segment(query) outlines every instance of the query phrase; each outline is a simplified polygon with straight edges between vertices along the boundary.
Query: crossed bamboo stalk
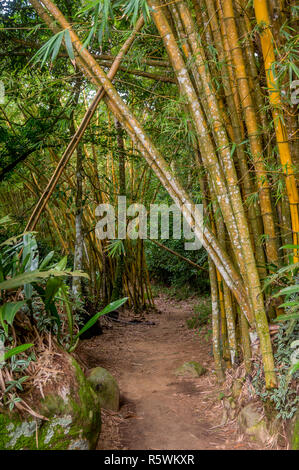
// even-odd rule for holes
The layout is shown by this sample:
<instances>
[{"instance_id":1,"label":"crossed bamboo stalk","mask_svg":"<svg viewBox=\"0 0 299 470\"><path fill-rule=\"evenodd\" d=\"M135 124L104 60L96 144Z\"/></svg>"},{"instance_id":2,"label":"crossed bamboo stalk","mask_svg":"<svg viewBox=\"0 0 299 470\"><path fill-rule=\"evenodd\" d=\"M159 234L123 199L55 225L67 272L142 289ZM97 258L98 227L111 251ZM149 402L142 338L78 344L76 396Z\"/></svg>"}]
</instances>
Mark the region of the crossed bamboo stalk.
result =
<instances>
[{"instance_id":1,"label":"crossed bamboo stalk","mask_svg":"<svg viewBox=\"0 0 299 470\"><path fill-rule=\"evenodd\" d=\"M99 102L103 98L107 105L135 143L148 163L181 210L195 233L202 241L223 280L233 293L244 314L252 325L255 318L260 336L267 386L275 385L274 365L270 339L265 329L267 322L260 290L260 284L253 254L245 215L239 190L232 191L233 186L237 181L231 169L231 159L229 153L225 148L226 140L221 124L214 123L216 136L223 147L221 151L222 161L220 166L209 142L209 137L200 115L197 96L192 94L193 87L176 43L160 4L155 0L148 0L148 4L152 7L152 15L171 59L181 90L189 99L189 105L199 136L206 136L200 147L204 165L210 171L210 191L217 196L240 270L240 276L228 256L223 246L207 226L201 234L198 217L184 203L191 203L191 199L171 172L163 158L146 135L140 125L116 91L110 81L114 77L118 67L115 63L115 73L112 73L113 65L107 76L88 51L84 49L78 37L56 6L49 0L30 0L33 6L54 32L58 29L46 9L63 29L68 29L76 52L76 62L79 67L99 89L95 99L65 152L43 195L40 199L25 229L32 229L36 224L64 168L82 136ZM267 256L270 261L275 261L277 257L269 192L267 181L263 182L264 172L261 156L262 150L259 138L248 87L242 76L243 68L240 48L233 48L233 60L239 73L241 103L244 107L245 120L250 136L250 143L256 171L265 230L270 232L267 247ZM176 6L170 6L177 19L178 35L181 23L190 36L194 35L192 20L182 2L178 2ZM231 0L223 2L217 1L222 17L222 25L229 24L233 34L229 39L232 44L236 39L235 23ZM289 172L286 176L287 189L291 207L295 206L291 212L294 231L298 225L298 215L297 211L298 197L294 191L294 176ZM200 87L200 75L204 70L198 58L204 62L203 52L195 41L191 41L191 54L197 59L193 73ZM287 170L292 168L287 152L286 142L281 140L281 122L277 121L276 132L282 162L287 162ZM255 1L257 21L264 21L266 8L265 1ZM207 88L205 94L209 111L218 107L213 95L213 91L209 96ZM264 40L265 48L269 46L268 34ZM211 152L203 152L206 143ZM243 281L249 282L249 288L245 289ZM189 53L186 45L184 50L185 55ZM230 185L230 191L227 190L226 184ZM222 114L220 109L217 114Z\"/></svg>"}]
</instances>

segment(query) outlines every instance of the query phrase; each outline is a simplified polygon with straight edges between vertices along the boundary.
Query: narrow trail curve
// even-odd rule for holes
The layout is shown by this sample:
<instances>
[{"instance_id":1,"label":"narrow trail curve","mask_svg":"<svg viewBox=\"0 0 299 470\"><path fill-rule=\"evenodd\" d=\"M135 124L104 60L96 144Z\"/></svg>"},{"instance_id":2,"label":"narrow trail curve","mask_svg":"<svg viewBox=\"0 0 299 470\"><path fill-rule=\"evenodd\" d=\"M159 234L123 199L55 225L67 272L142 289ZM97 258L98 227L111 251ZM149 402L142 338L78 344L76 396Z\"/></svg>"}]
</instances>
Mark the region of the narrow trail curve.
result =
<instances>
[{"instance_id":1,"label":"narrow trail curve","mask_svg":"<svg viewBox=\"0 0 299 470\"><path fill-rule=\"evenodd\" d=\"M186 327L186 320L192 313L196 299L178 302L161 295L155 302L160 314L153 313L146 315L146 319L156 322L151 326L139 324L127 326L117 326L105 331L104 335L82 342L78 351L81 361L89 368L101 366L110 371L118 381L122 396L122 407L118 413L103 412L103 428L97 449L162 450L232 449L257 449L258 447L237 433L236 423L222 424L223 407L219 396L222 388L216 384L213 372L213 364L210 341L204 337L205 333L198 334ZM196 360L207 368L207 373L199 378L177 378L174 373L175 369L187 361Z\"/></svg>"}]
</instances>

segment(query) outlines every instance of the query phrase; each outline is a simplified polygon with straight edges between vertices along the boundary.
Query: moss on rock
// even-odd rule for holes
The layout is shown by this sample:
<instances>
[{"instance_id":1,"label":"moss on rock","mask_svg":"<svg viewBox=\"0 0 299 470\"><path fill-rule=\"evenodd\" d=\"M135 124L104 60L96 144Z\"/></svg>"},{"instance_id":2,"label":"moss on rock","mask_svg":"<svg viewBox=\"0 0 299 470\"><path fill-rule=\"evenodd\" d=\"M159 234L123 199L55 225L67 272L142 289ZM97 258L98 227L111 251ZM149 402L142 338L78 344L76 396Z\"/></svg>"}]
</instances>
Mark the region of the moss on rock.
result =
<instances>
[{"instance_id":1,"label":"moss on rock","mask_svg":"<svg viewBox=\"0 0 299 470\"><path fill-rule=\"evenodd\" d=\"M240 427L242 431L246 433L252 440L260 442L264 444L269 440L270 436L268 429L267 424L262 412L259 411L254 403L250 403L243 408L240 413L238 417L238 422Z\"/></svg>"},{"instance_id":2,"label":"moss on rock","mask_svg":"<svg viewBox=\"0 0 299 470\"><path fill-rule=\"evenodd\" d=\"M295 416L294 418L292 434L291 439L291 449L294 450L299 450L299 411L298 411Z\"/></svg>"},{"instance_id":3,"label":"moss on rock","mask_svg":"<svg viewBox=\"0 0 299 470\"><path fill-rule=\"evenodd\" d=\"M118 385L114 377L105 369L101 367L96 367L90 371L87 379L97 394L101 404L101 408L108 409L114 411L119 411L119 403L120 393Z\"/></svg>"},{"instance_id":4,"label":"moss on rock","mask_svg":"<svg viewBox=\"0 0 299 470\"><path fill-rule=\"evenodd\" d=\"M99 400L76 361L71 356L67 356L70 368L68 376L72 380L55 393L46 395L40 403L38 411L50 420L49 421L21 418L18 413L0 412L0 449L17 450L48 450L56 450L79 449L83 450L94 449L101 429L101 417Z\"/></svg>"},{"instance_id":5,"label":"moss on rock","mask_svg":"<svg viewBox=\"0 0 299 470\"><path fill-rule=\"evenodd\" d=\"M183 365L176 369L175 374L175 375L180 376L184 376L199 377L205 373L206 369L198 362L194 361L190 361L183 364Z\"/></svg>"},{"instance_id":6,"label":"moss on rock","mask_svg":"<svg viewBox=\"0 0 299 470\"><path fill-rule=\"evenodd\" d=\"M241 393L243 385L243 381L242 379L239 379L235 380L232 386L231 392L232 390L232 396L234 399L238 399Z\"/></svg>"}]
</instances>

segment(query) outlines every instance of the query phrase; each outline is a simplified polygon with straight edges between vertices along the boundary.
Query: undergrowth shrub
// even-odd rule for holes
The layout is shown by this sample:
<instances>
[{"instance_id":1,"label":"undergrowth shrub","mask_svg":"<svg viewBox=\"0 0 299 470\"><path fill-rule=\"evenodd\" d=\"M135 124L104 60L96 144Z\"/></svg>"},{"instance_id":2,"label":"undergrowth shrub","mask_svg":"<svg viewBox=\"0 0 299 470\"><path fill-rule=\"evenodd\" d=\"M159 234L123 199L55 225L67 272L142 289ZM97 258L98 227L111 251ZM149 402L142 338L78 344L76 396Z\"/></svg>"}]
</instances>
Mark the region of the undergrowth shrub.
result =
<instances>
[{"instance_id":1,"label":"undergrowth shrub","mask_svg":"<svg viewBox=\"0 0 299 470\"><path fill-rule=\"evenodd\" d=\"M272 402L277 412L277 418L288 419L293 417L297 410L299 401L299 370L292 374L289 372L292 368L292 355L294 351L292 347L295 340L298 340L299 334L299 321L296 321L296 324L291 324L288 322L280 326L276 337L274 341L276 372L278 380L278 388L271 390L266 390L263 375L261 363L255 361L253 365L256 372L252 382L256 395L260 397L264 402L268 401Z\"/></svg>"},{"instance_id":2,"label":"undergrowth shrub","mask_svg":"<svg viewBox=\"0 0 299 470\"><path fill-rule=\"evenodd\" d=\"M211 303L211 299L208 297L204 298L199 299L199 301L194 307L193 315L189 318L186 321L187 327L190 329L198 329L207 324L210 324L211 320L211 314L212 310Z\"/></svg>"},{"instance_id":3,"label":"undergrowth shrub","mask_svg":"<svg viewBox=\"0 0 299 470\"><path fill-rule=\"evenodd\" d=\"M186 289L191 296L192 293L201 294L209 292L209 280L208 271L200 270L195 268L187 262L177 257L149 241L145 245L147 265L151 277L155 282L177 290L182 289ZM205 267L207 263L207 254L204 249L189 251L184 250L184 240L170 240L161 240L162 244L199 265Z\"/></svg>"}]
</instances>

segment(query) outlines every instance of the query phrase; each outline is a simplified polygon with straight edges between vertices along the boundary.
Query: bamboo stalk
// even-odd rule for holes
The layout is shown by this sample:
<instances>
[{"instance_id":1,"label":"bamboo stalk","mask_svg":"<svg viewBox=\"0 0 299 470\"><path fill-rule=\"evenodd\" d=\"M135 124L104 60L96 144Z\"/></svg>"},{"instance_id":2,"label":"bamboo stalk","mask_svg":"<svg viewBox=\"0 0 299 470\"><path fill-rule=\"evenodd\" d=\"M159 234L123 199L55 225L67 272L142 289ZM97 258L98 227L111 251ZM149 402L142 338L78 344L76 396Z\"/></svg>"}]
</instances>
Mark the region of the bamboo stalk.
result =
<instances>
[{"instance_id":1,"label":"bamboo stalk","mask_svg":"<svg viewBox=\"0 0 299 470\"><path fill-rule=\"evenodd\" d=\"M252 156L255 167L257 183L259 190L259 196L262 216L264 224L264 229L266 236L266 248L268 262L278 265L278 254L276 240L276 235L271 200L269 183L263 160L263 152L259 130L253 102L251 94L242 50L239 39L232 0L221 0L223 15L223 20L225 24L227 36L231 51L241 100L242 107L248 132Z\"/></svg>"},{"instance_id":2,"label":"bamboo stalk","mask_svg":"<svg viewBox=\"0 0 299 470\"><path fill-rule=\"evenodd\" d=\"M216 268L216 274L218 290L218 295L220 312L221 326L222 351L223 358L225 362L227 368L230 368L232 364L231 359L229 348L228 336L227 325L227 319L225 306L224 302L223 285L221 276L218 270Z\"/></svg>"},{"instance_id":3,"label":"bamboo stalk","mask_svg":"<svg viewBox=\"0 0 299 470\"><path fill-rule=\"evenodd\" d=\"M255 315L258 333L260 338L261 350L265 367L265 371L267 386L270 388L276 385L276 381L274 369L274 362L270 337L268 328L267 319L261 295L261 288L250 241L250 239L245 217L243 216L241 198L237 198L235 194L232 198L232 208L236 211L235 216L239 216L235 235L232 239L233 248L239 237L238 234L238 229L242 235L241 249L246 247L246 253L249 259L246 265L248 271L248 275L244 282L249 281L250 297ZM212 149L203 116L194 91L192 88L192 83L188 81L188 76L175 41L167 22L159 5L155 0L148 0L148 4L151 6L153 18L162 38L177 76L178 81L182 89L190 104L190 110L193 117L194 123L202 142L204 137L204 145L200 146L204 161L207 148L210 153ZM186 7L182 8L181 1L178 5L182 18L185 18L185 26L187 23L186 12L188 11ZM236 251L241 269L243 268L242 261L242 252ZM211 93L207 98L208 104L211 97L211 105L217 109L215 101L212 100L213 94ZM268 246L273 247L273 241L275 241L275 232L273 223L274 238L268 239ZM222 203L220 198L219 203L226 219L225 212L227 205ZM217 186L213 181L213 188L217 193L221 180L217 180ZM227 176L232 179L227 181L233 181L233 173L226 172ZM195 58L200 54L200 50L197 48L192 51L198 54ZM189 36L194 34L191 27L188 31ZM227 220L233 222L232 213ZM227 228L231 234L231 228L227 222ZM217 165L214 158L213 163L213 169ZM217 114L216 112L213 119L217 120ZM192 43L197 42L194 37ZM254 139L256 145L259 142Z\"/></svg>"},{"instance_id":4,"label":"bamboo stalk","mask_svg":"<svg viewBox=\"0 0 299 470\"><path fill-rule=\"evenodd\" d=\"M276 62L270 23L269 12L266 0L254 0L254 6L257 23L260 29L260 35L269 96L269 100L272 107L272 112L279 154L283 172L285 179L287 192L289 200L292 225L293 235L293 243L298 246L299 240L299 216L298 212L299 206L299 198L294 171L294 166L292 160L288 139L283 116L283 110L280 93L274 71ZM294 249L294 262L299 262L299 250Z\"/></svg>"},{"instance_id":5,"label":"bamboo stalk","mask_svg":"<svg viewBox=\"0 0 299 470\"><path fill-rule=\"evenodd\" d=\"M236 162L238 164L241 177L241 187L243 187L244 198L246 204L246 199L250 197L253 191L243 143L244 137L242 135L243 129L242 122L239 118L239 114L237 108L239 101L235 101L231 84L233 81L232 76L230 79L230 71L232 75L233 70L229 70L227 63L229 50L225 50L217 15L213 0L208 0L206 4L210 19L211 28L215 45L218 51L220 61L223 65L221 68L221 76L229 110L229 115L231 119L233 131L234 141L236 145L236 153L237 157ZM263 249L260 242L260 236L257 218L257 214L259 210L256 204L248 204L248 223L251 237L254 245L254 249L258 267L259 274L262 280L267 274L265 267L265 259Z\"/></svg>"},{"instance_id":6,"label":"bamboo stalk","mask_svg":"<svg viewBox=\"0 0 299 470\"><path fill-rule=\"evenodd\" d=\"M224 376L221 359L220 340L220 315L218 299L218 292L217 285L216 270L211 259L209 257L209 269L211 289L212 313L212 320L213 342L213 353L215 365L215 370L217 378L219 382L224 382Z\"/></svg>"},{"instance_id":7,"label":"bamboo stalk","mask_svg":"<svg viewBox=\"0 0 299 470\"><path fill-rule=\"evenodd\" d=\"M105 93L104 89L101 87L98 91L93 101L85 114L81 123L76 132L73 136L48 184L43 194L37 204L26 226L25 231L32 230L34 229L46 204L50 197L65 167L79 143L89 123L95 112L98 105ZM117 55L108 74L109 79L114 78L123 57L127 53L134 41L139 30L143 27L144 21L143 16L141 16L138 21L131 36L126 41ZM38 2L33 0L32 5L35 7Z\"/></svg>"}]
</instances>

